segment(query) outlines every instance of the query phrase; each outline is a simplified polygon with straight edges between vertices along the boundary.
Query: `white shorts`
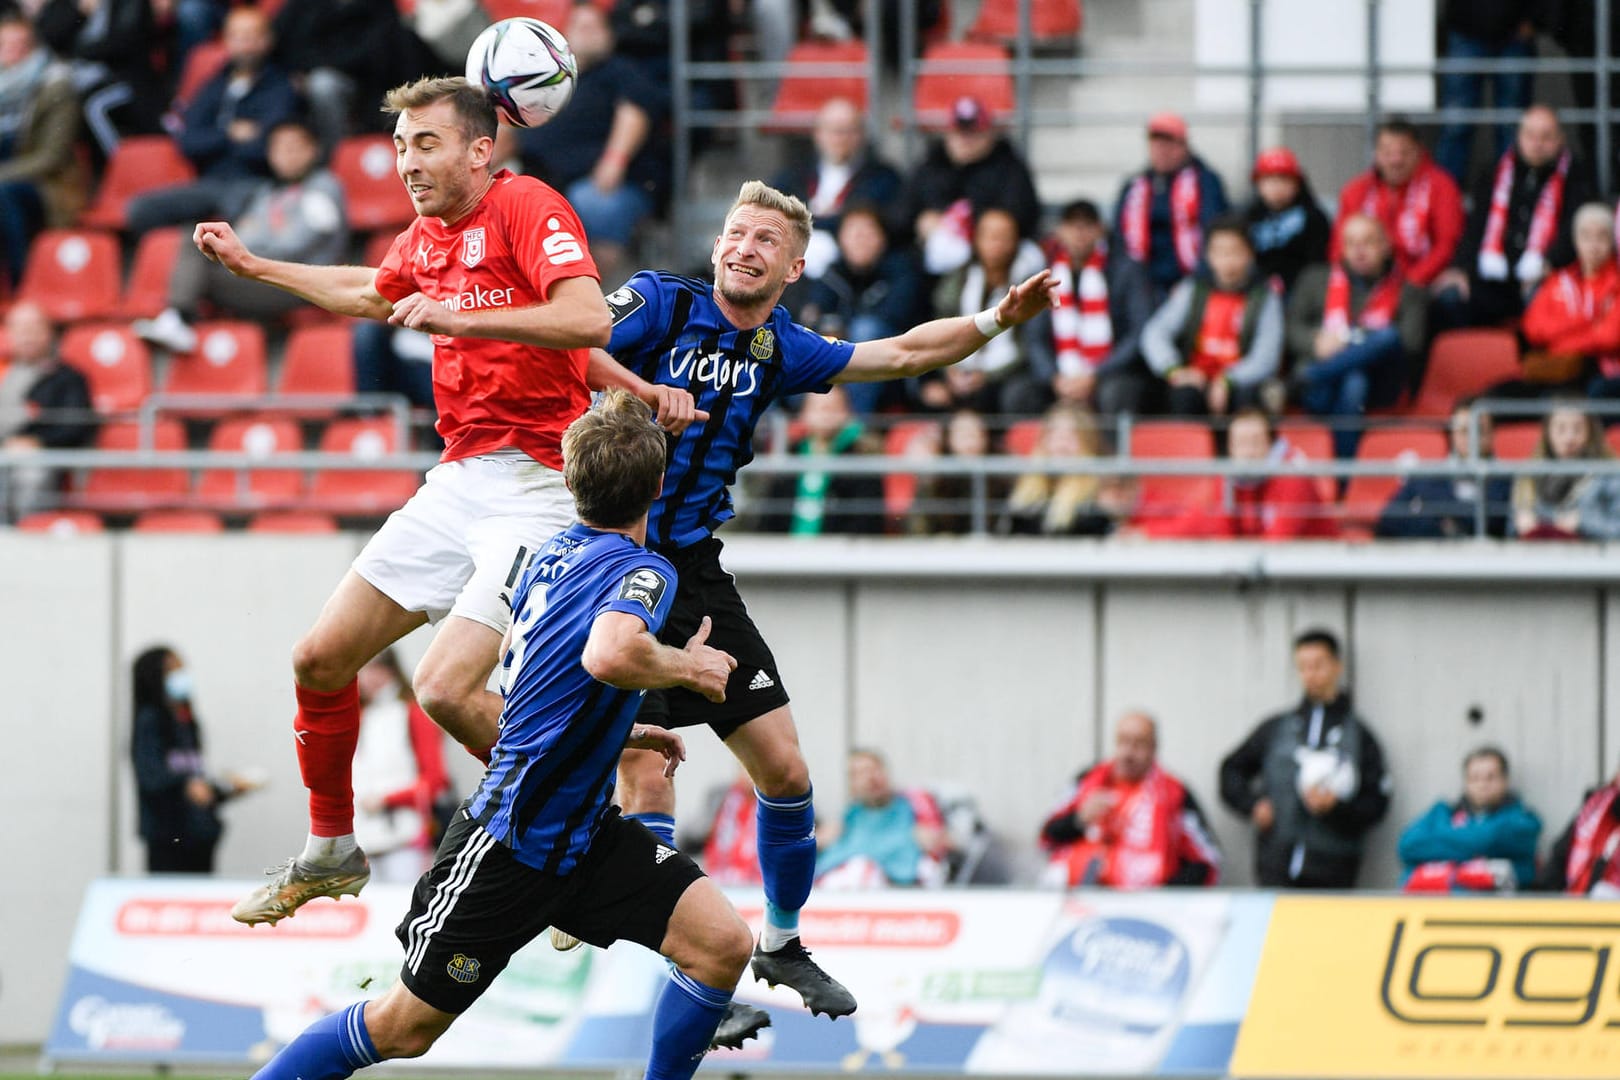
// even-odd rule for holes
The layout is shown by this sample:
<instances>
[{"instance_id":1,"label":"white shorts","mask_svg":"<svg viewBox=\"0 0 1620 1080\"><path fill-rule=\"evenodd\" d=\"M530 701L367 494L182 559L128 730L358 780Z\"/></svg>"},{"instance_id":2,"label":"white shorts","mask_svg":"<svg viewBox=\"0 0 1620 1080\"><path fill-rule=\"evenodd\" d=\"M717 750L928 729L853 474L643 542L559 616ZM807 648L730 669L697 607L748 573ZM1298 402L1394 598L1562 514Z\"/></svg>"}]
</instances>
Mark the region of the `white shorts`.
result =
<instances>
[{"instance_id":1,"label":"white shorts","mask_svg":"<svg viewBox=\"0 0 1620 1080\"><path fill-rule=\"evenodd\" d=\"M504 635L511 621L511 596L526 559L576 519L575 503L560 473L517 451L506 450L439 464L427 473L424 484L406 504L390 515L351 565L355 572L406 610L424 612L434 624L450 613L478 622Z\"/></svg>"}]
</instances>

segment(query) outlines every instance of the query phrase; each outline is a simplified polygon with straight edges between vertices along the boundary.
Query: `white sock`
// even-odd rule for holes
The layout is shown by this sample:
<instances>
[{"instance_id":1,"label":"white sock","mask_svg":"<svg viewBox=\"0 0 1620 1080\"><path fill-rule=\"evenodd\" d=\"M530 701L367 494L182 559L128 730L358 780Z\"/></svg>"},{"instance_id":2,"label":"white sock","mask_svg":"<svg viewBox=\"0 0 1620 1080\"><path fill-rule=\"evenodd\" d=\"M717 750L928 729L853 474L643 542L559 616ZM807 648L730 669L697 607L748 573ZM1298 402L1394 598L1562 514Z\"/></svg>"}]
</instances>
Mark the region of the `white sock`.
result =
<instances>
[{"instance_id":1,"label":"white sock","mask_svg":"<svg viewBox=\"0 0 1620 1080\"><path fill-rule=\"evenodd\" d=\"M312 834L308 835L304 849L299 859L306 864L323 865L334 865L340 863L358 847L353 832L335 837L318 837Z\"/></svg>"},{"instance_id":2,"label":"white sock","mask_svg":"<svg viewBox=\"0 0 1620 1080\"><path fill-rule=\"evenodd\" d=\"M770 953L799 937L799 931L797 927L791 928L783 928L772 925L767 921L762 928L760 943L763 950Z\"/></svg>"}]
</instances>

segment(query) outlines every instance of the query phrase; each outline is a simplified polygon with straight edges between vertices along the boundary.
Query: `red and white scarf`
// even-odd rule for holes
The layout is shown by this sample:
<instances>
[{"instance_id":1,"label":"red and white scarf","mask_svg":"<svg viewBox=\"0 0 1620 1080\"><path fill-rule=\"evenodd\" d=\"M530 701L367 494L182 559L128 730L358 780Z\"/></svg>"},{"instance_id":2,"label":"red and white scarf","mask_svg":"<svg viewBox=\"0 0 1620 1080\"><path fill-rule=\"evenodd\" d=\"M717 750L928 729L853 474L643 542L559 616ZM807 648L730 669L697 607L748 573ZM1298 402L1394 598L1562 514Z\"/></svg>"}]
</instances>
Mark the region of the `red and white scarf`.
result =
<instances>
[{"instance_id":1,"label":"red and white scarf","mask_svg":"<svg viewBox=\"0 0 1620 1080\"><path fill-rule=\"evenodd\" d=\"M1105 272L1106 250L1100 242L1080 268L1077 281L1070 253L1060 247L1052 252L1050 265L1057 283L1057 306L1052 315L1052 326L1059 373L1067 376L1093 372L1107 357L1113 346L1108 289Z\"/></svg>"},{"instance_id":2,"label":"red and white scarf","mask_svg":"<svg viewBox=\"0 0 1620 1080\"><path fill-rule=\"evenodd\" d=\"M1156 765L1135 785L1116 779L1112 761L1095 767L1082 779L1066 808L1072 815L1095 794L1106 791L1115 793L1118 800L1105 816L1088 828L1083 838L1053 853L1053 859L1066 865L1069 884L1087 883L1126 888L1161 886L1175 870L1183 842L1181 818L1186 793L1180 784Z\"/></svg>"},{"instance_id":3,"label":"red and white scarf","mask_svg":"<svg viewBox=\"0 0 1620 1080\"><path fill-rule=\"evenodd\" d=\"M1396 215L1394 224L1395 242L1404 257L1410 260L1420 259L1428 254L1431 244L1429 231L1432 195L1432 178L1426 164L1411 178L1401 196L1401 205ZM1386 189L1380 180L1370 186L1361 211L1379 220L1386 220L1380 212L1380 192Z\"/></svg>"},{"instance_id":4,"label":"red and white scarf","mask_svg":"<svg viewBox=\"0 0 1620 1080\"><path fill-rule=\"evenodd\" d=\"M1203 311L1202 323L1193 340L1193 353L1187 363L1212 379L1222 377L1227 369L1242 359L1242 333L1249 297L1247 292L1212 289L1208 294Z\"/></svg>"},{"instance_id":5,"label":"red and white scarf","mask_svg":"<svg viewBox=\"0 0 1620 1080\"><path fill-rule=\"evenodd\" d=\"M1197 168L1189 164L1177 172L1171 182L1170 197L1172 236L1178 262L1183 272L1189 273L1197 266L1201 252L1200 201L1199 179ZM1124 200L1119 227L1129 256L1140 263L1149 260L1151 245L1151 221L1152 181L1145 172L1133 180Z\"/></svg>"},{"instance_id":6,"label":"red and white scarf","mask_svg":"<svg viewBox=\"0 0 1620 1080\"><path fill-rule=\"evenodd\" d=\"M1573 838L1566 866L1567 892L1586 896L1601 884L1611 889L1620 888L1620 826L1611 813L1612 804L1620 793L1620 785L1611 784L1597 793L1583 805L1576 819ZM1600 859L1606 863L1597 882L1591 879Z\"/></svg>"},{"instance_id":7,"label":"red and white scarf","mask_svg":"<svg viewBox=\"0 0 1620 1080\"><path fill-rule=\"evenodd\" d=\"M1377 330L1387 328L1394 318L1400 300L1402 280L1398 271L1392 269L1372 290L1354 324L1364 329ZM1342 266L1335 264L1330 272L1325 296L1322 329L1345 335L1351 329L1351 289L1349 275Z\"/></svg>"},{"instance_id":8,"label":"red and white scarf","mask_svg":"<svg viewBox=\"0 0 1620 1080\"><path fill-rule=\"evenodd\" d=\"M1560 157L1556 168L1543 185L1536 201L1524 250L1513 269L1515 277L1521 282L1536 282L1544 275L1546 252L1554 237L1562 207L1565 183L1571 160L1571 153L1566 149ZM1508 150L1499 160L1493 185L1489 211L1477 263L1479 276L1484 280L1499 281L1506 280L1509 269L1504 247L1504 240L1517 160L1514 150Z\"/></svg>"}]
</instances>

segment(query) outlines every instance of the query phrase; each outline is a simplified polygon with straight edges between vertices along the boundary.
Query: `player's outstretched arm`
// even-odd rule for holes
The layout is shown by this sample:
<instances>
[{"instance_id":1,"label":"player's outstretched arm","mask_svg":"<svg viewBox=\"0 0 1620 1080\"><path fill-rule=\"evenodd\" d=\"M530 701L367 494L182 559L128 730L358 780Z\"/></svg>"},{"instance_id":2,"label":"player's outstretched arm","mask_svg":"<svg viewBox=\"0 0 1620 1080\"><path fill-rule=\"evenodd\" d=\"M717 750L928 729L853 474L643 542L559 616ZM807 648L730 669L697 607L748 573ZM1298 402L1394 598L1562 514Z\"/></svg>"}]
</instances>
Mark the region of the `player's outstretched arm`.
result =
<instances>
[{"instance_id":1,"label":"player's outstretched arm","mask_svg":"<svg viewBox=\"0 0 1620 1080\"><path fill-rule=\"evenodd\" d=\"M383 320L389 317L393 306L374 289L376 271L370 267L309 265L262 258L249 251L227 222L202 222L195 227L193 240L200 251L236 275L279 288L334 313L355 317Z\"/></svg>"},{"instance_id":2,"label":"player's outstretched arm","mask_svg":"<svg viewBox=\"0 0 1620 1080\"><path fill-rule=\"evenodd\" d=\"M611 334L611 317L597 281L588 277L570 277L555 283L546 302L525 307L497 307L467 311L452 311L443 304L418 292L395 303L389 323L441 335L511 341L542 348L565 349L606 346Z\"/></svg>"},{"instance_id":3,"label":"player's outstretched arm","mask_svg":"<svg viewBox=\"0 0 1620 1080\"><path fill-rule=\"evenodd\" d=\"M727 680L738 664L729 654L706 645L711 623L707 616L684 649L661 645L638 616L618 611L606 611L595 618L582 657L582 665L593 678L621 689L642 690L680 686L694 691L717 703L724 700Z\"/></svg>"},{"instance_id":4,"label":"player's outstretched arm","mask_svg":"<svg viewBox=\"0 0 1620 1080\"><path fill-rule=\"evenodd\" d=\"M941 318L926 322L898 336L857 344L848 365L831 380L835 382L881 381L918 375L959 362L982 347L991 336L1026 322L1056 304L1056 283L1049 270L1043 270L1012 288L996 307L978 315Z\"/></svg>"},{"instance_id":5,"label":"player's outstretched arm","mask_svg":"<svg viewBox=\"0 0 1620 1080\"><path fill-rule=\"evenodd\" d=\"M586 379L589 388L594 391L618 388L627 390L653 409L657 421L664 430L678 435L694 422L701 424L708 420L709 413L696 409L692 395L684 389L648 382L626 369L604 350L594 347L590 352Z\"/></svg>"}]
</instances>

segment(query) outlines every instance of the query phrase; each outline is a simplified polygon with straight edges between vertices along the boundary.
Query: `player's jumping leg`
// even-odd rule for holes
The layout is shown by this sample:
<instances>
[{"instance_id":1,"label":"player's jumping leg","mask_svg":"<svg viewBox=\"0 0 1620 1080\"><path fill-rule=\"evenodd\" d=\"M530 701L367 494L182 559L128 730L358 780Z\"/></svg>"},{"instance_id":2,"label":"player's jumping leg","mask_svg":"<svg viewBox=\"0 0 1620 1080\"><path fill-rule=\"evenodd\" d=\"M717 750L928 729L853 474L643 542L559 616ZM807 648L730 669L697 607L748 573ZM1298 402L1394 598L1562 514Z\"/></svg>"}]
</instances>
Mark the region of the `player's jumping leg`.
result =
<instances>
[{"instance_id":1,"label":"player's jumping leg","mask_svg":"<svg viewBox=\"0 0 1620 1080\"><path fill-rule=\"evenodd\" d=\"M359 1002L315 1022L256 1073L253 1080L342 1080L360 1069L388 1059L420 1057L449 1027L456 1017L427 1005L397 981L387 994L370 1002Z\"/></svg>"},{"instance_id":2,"label":"player's jumping leg","mask_svg":"<svg viewBox=\"0 0 1620 1080\"><path fill-rule=\"evenodd\" d=\"M303 852L272 871L272 879L234 906L231 916L243 923L275 922L294 913L303 903L318 896L356 895L369 879L369 865L353 838L352 761L358 738L361 715L355 678L361 666L387 646L427 620L424 614L405 610L351 569L340 582L309 632L294 646L293 661L298 708L294 730L301 775L309 794L310 831Z\"/></svg>"},{"instance_id":3,"label":"player's jumping leg","mask_svg":"<svg viewBox=\"0 0 1620 1080\"><path fill-rule=\"evenodd\" d=\"M753 943L749 929L712 881L702 877L685 890L672 913L660 952L672 962L670 977L657 999L653 1019L653 1045L645 1080L690 1080L705 1052L710 1048L748 959Z\"/></svg>"},{"instance_id":4,"label":"player's jumping leg","mask_svg":"<svg viewBox=\"0 0 1620 1080\"><path fill-rule=\"evenodd\" d=\"M499 721L503 702L500 695L487 690L488 678L499 660L504 631L472 618L453 613L444 620L416 670L412 685L419 704L442 729L475 753L493 746L499 734Z\"/></svg>"}]
</instances>

